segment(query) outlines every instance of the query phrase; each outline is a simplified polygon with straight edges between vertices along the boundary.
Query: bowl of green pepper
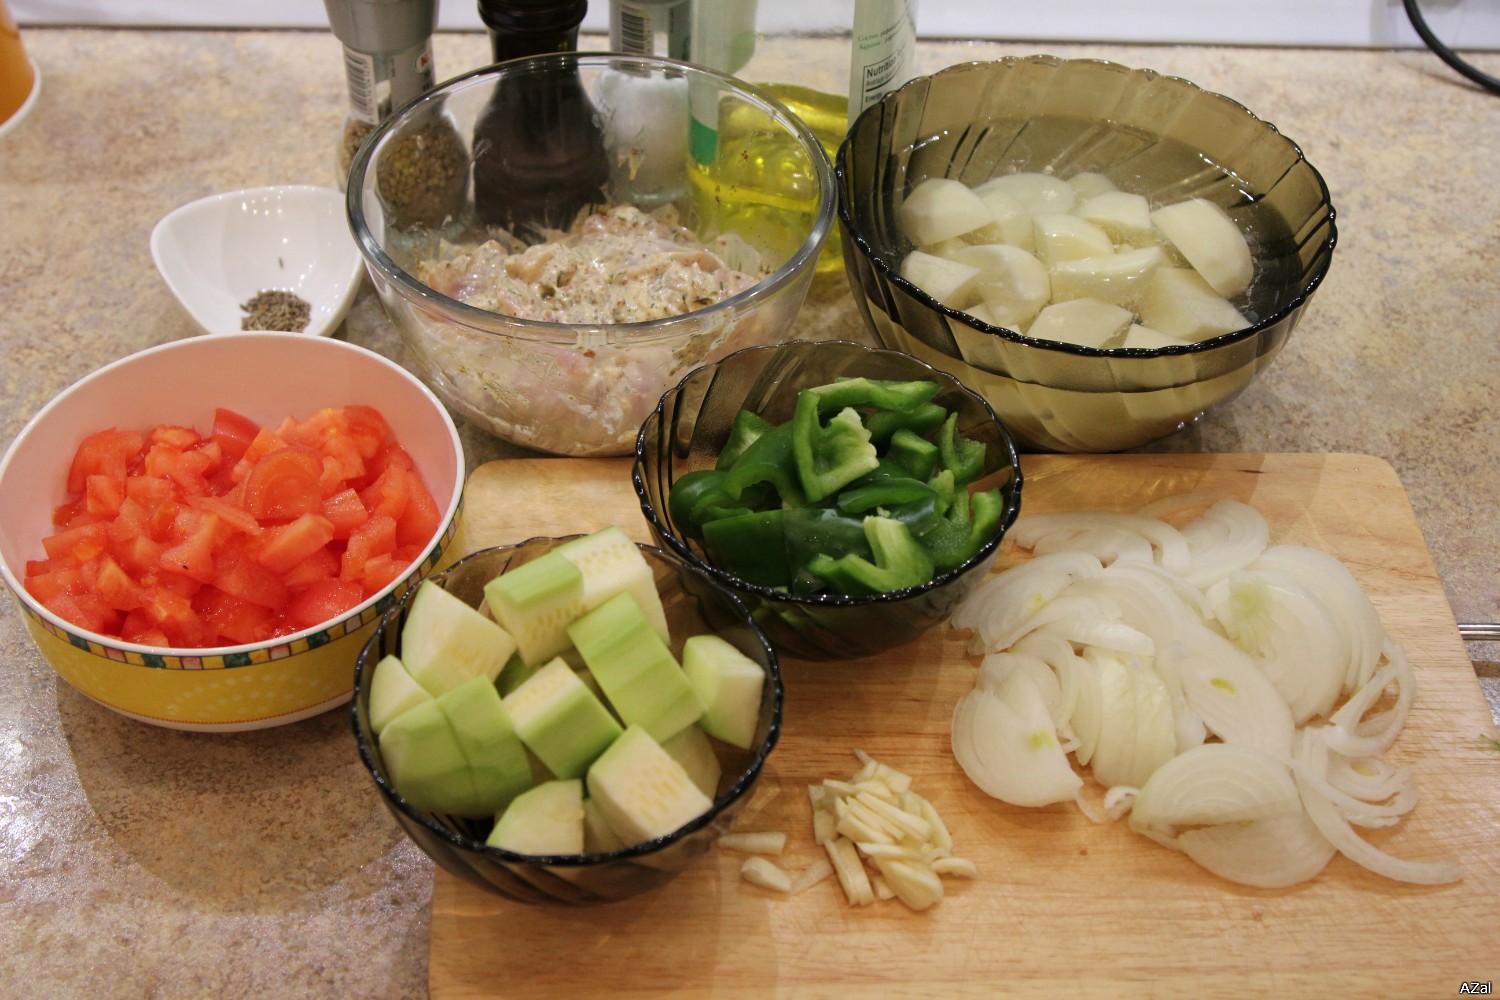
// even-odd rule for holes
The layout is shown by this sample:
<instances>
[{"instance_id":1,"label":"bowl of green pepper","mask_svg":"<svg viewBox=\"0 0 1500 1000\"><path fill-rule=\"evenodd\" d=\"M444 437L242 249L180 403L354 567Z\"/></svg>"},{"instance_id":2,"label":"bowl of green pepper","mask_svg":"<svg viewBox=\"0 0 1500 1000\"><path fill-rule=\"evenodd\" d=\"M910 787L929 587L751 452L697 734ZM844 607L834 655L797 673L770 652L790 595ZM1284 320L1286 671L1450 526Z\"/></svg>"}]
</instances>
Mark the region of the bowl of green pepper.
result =
<instances>
[{"instance_id":1,"label":"bowl of green pepper","mask_svg":"<svg viewBox=\"0 0 1500 1000\"><path fill-rule=\"evenodd\" d=\"M798 341L743 350L691 372L666 394L641 426L632 479L645 517L660 545L740 596L781 654L814 661L866 657L904 644L945 619L987 574L1004 534L1019 515L1022 478L1014 437L984 400L952 376L906 354L839 341Z\"/></svg>"}]
</instances>

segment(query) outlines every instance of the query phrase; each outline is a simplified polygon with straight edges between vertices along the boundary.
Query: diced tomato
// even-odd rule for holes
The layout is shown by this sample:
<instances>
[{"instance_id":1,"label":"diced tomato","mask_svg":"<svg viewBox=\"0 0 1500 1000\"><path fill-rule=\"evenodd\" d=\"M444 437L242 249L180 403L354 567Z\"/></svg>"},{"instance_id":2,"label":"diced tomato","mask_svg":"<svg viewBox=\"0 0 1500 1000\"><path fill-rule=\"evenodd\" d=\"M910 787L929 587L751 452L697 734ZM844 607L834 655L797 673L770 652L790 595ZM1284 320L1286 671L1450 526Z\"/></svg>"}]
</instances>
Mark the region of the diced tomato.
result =
<instances>
[{"instance_id":1,"label":"diced tomato","mask_svg":"<svg viewBox=\"0 0 1500 1000\"><path fill-rule=\"evenodd\" d=\"M353 532L348 539L341 563L340 578L349 581L358 581L364 578L366 561L375 556L392 554L395 548L395 520L387 515L377 513L371 515L368 521Z\"/></svg>"},{"instance_id":2,"label":"diced tomato","mask_svg":"<svg viewBox=\"0 0 1500 1000\"><path fill-rule=\"evenodd\" d=\"M30 594L49 608L58 596L86 593L88 587L87 580L74 563L69 562L62 565L53 565L47 571L28 576L24 584Z\"/></svg>"},{"instance_id":3,"label":"diced tomato","mask_svg":"<svg viewBox=\"0 0 1500 1000\"><path fill-rule=\"evenodd\" d=\"M160 567L172 573L181 574L201 583L212 583L215 578L215 545L218 522L217 517L183 508L175 531L178 541L164 548L159 558Z\"/></svg>"},{"instance_id":4,"label":"diced tomato","mask_svg":"<svg viewBox=\"0 0 1500 1000\"><path fill-rule=\"evenodd\" d=\"M385 554L370 557L365 563L362 584L366 596L372 596L395 581L409 566L410 562L397 559L393 554Z\"/></svg>"},{"instance_id":5,"label":"diced tomato","mask_svg":"<svg viewBox=\"0 0 1500 1000\"><path fill-rule=\"evenodd\" d=\"M67 557L78 563L83 563L105 551L108 538L106 525L100 521L73 528L69 528L49 536L43 540L43 546L49 558L55 559Z\"/></svg>"},{"instance_id":6,"label":"diced tomato","mask_svg":"<svg viewBox=\"0 0 1500 1000\"><path fill-rule=\"evenodd\" d=\"M343 408L343 412L348 425L349 434L356 442L363 457L368 460L376 455L384 445L393 440L394 436L388 423L380 412L372 407L360 405L350 405Z\"/></svg>"},{"instance_id":7,"label":"diced tomato","mask_svg":"<svg viewBox=\"0 0 1500 1000\"><path fill-rule=\"evenodd\" d=\"M373 483L359 494L365 505L372 512L386 515L397 520L404 511L408 502L410 491L408 483L408 470L397 464L387 466Z\"/></svg>"},{"instance_id":8,"label":"diced tomato","mask_svg":"<svg viewBox=\"0 0 1500 1000\"><path fill-rule=\"evenodd\" d=\"M286 572L283 581L289 589L295 591L300 590L317 581L338 576L340 568L340 555L328 546L324 546Z\"/></svg>"},{"instance_id":9,"label":"diced tomato","mask_svg":"<svg viewBox=\"0 0 1500 1000\"><path fill-rule=\"evenodd\" d=\"M255 422L233 411L219 407L215 412L211 433L211 438L219 443L226 457L234 462L242 458L261 429Z\"/></svg>"},{"instance_id":10,"label":"diced tomato","mask_svg":"<svg viewBox=\"0 0 1500 1000\"><path fill-rule=\"evenodd\" d=\"M256 562L250 555L243 540L236 536L217 554L212 582L214 586L238 598L272 609L283 608L288 600L288 590L280 576Z\"/></svg>"},{"instance_id":11,"label":"diced tomato","mask_svg":"<svg viewBox=\"0 0 1500 1000\"><path fill-rule=\"evenodd\" d=\"M91 593L59 594L45 604L53 613L71 623L89 631L114 634L123 620L123 614L106 606L101 599Z\"/></svg>"},{"instance_id":12,"label":"diced tomato","mask_svg":"<svg viewBox=\"0 0 1500 1000\"><path fill-rule=\"evenodd\" d=\"M100 519L88 511L86 497L82 496L54 508L51 519L54 526L59 529L75 528Z\"/></svg>"},{"instance_id":13,"label":"diced tomato","mask_svg":"<svg viewBox=\"0 0 1500 1000\"><path fill-rule=\"evenodd\" d=\"M322 504L322 514L335 526L335 538L347 539L350 533L366 521L370 513L357 492L350 487L326 498Z\"/></svg>"},{"instance_id":14,"label":"diced tomato","mask_svg":"<svg viewBox=\"0 0 1500 1000\"><path fill-rule=\"evenodd\" d=\"M133 431L122 431L112 428L87 435L76 451L68 474L67 487L70 494L80 494L84 491L86 479L89 475L99 474L124 479L144 444L144 435Z\"/></svg>"},{"instance_id":15,"label":"diced tomato","mask_svg":"<svg viewBox=\"0 0 1500 1000\"><path fill-rule=\"evenodd\" d=\"M405 508L397 519L397 545L425 545L433 538L441 524L442 514L434 498L419 474L413 471L407 476L408 499Z\"/></svg>"},{"instance_id":16,"label":"diced tomato","mask_svg":"<svg viewBox=\"0 0 1500 1000\"><path fill-rule=\"evenodd\" d=\"M266 455L257 462L245 482L245 508L259 520L290 520L304 513L321 511L322 495L320 483L322 463L316 452L301 445L289 445Z\"/></svg>"},{"instance_id":17,"label":"diced tomato","mask_svg":"<svg viewBox=\"0 0 1500 1000\"><path fill-rule=\"evenodd\" d=\"M70 497L52 511L54 530L43 542L44 558L26 561L25 587L40 603L79 627L158 647L201 647L255 642L295 632L342 614L396 580L421 557L440 524L440 512L426 485L380 413L366 406L321 409L302 422L288 417L268 430L229 410L216 411L213 432L204 438L191 428L163 424L144 434L113 429L88 436L74 454L69 470Z\"/></svg>"},{"instance_id":18,"label":"diced tomato","mask_svg":"<svg viewBox=\"0 0 1500 1000\"><path fill-rule=\"evenodd\" d=\"M329 620L350 610L362 602L366 596L364 589L356 582L330 578L310 585L292 600L287 607L287 618L304 628L313 626Z\"/></svg>"},{"instance_id":19,"label":"diced tomato","mask_svg":"<svg viewBox=\"0 0 1500 1000\"><path fill-rule=\"evenodd\" d=\"M100 474L86 476L85 508L89 514L100 517L111 518L118 514L121 505L125 497L125 477L116 478Z\"/></svg>"},{"instance_id":20,"label":"diced tomato","mask_svg":"<svg viewBox=\"0 0 1500 1000\"><path fill-rule=\"evenodd\" d=\"M334 524L320 514L307 513L284 525L270 527L250 546L256 561L266 568L283 575L324 547L334 538Z\"/></svg>"},{"instance_id":21,"label":"diced tomato","mask_svg":"<svg viewBox=\"0 0 1500 1000\"><path fill-rule=\"evenodd\" d=\"M108 554L103 554L95 562L92 590L108 607L121 611L130 611L141 607L144 602L143 592L138 583Z\"/></svg>"},{"instance_id":22,"label":"diced tomato","mask_svg":"<svg viewBox=\"0 0 1500 1000\"><path fill-rule=\"evenodd\" d=\"M126 614L121 625L120 637L126 641L149 646L169 646L170 642L165 632L158 627L141 611L134 611Z\"/></svg>"},{"instance_id":23,"label":"diced tomato","mask_svg":"<svg viewBox=\"0 0 1500 1000\"><path fill-rule=\"evenodd\" d=\"M212 496L191 497L189 504L193 509L212 514L217 517L223 527L252 536L259 535L263 529L259 521L240 505L224 498Z\"/></svg>"},{"instance_id":24,"label":"diced tomato","mask_svg":"<svg viewBox=\"0 0 1500 1000\"><path fill-rule=\"evenodd\" d=\"M231 644L241 644L259 642L271 637L276 617L271 609L245 600L214 587L205 587L193 601L193 607L206 626Z\"/></svg>"},{"instance_id":25,"label":"diced tomato","mask_svg":"<svg viewBox=\"0 0 1500 1000\"><path fill-rule=\"evenodd\" d=\"M179 451L185 451L199 444L202 438L193 428L163 424L153 428L147 438L148 443L152 445L163 444Z\"/></svg>"}]
</instances>

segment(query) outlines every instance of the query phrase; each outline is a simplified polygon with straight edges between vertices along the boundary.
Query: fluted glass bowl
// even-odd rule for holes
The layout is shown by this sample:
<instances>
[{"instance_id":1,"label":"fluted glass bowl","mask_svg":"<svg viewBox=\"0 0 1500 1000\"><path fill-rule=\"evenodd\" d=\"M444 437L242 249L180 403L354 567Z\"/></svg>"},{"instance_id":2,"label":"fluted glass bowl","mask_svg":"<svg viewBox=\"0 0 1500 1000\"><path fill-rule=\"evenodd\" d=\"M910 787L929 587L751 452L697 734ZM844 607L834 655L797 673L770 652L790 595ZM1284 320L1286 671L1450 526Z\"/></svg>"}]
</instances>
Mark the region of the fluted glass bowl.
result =
<instances>
[{"instance_id":1,"label":"fluted glass bowl","mask_svg":"<svg viewBox=\"0 0 1500 1000\"><path fill-rule=\"evenodd\" d=\"M703 68L663 59L601 54L556 53L504 62L448 81L384 121L357 151L347 180L349 221L378 297L398 328L415 370L451 408L501 438L534 450L572 456L628 455L640 423L661 393L692 367L743 347L783 340L805 297L821 249L832 229L835 197L831 164L815 135L783 105L753 86ZM583 190L596 203L672 212L702 243L731 238L719 255L729 267L763 278L729 297L678 315L633 322L641 303L698 300L682 281L655 279L650 293L611 313L610 323L522 320L460 301L474 296L444 280L442 292L420 280L418 262L439 256L445 242L477 243L501 226L530 245L550 239L540 228L568 229L578 206L566 195ZM526 278L545 295L567 276Z\"/></svg>"},{"instance_id":2,"label":"fluted glass bowl","mask_svg":"<svg viewBox=\"0 0 1500 1000\"><path fill-rule=\"evenodd\" d=\"M742 604L701 570L683 564L656 548L642 545L641 551L653 569L673 643L673 653L680 658L682 641L692 635L713 631L734 645L766 671L754 745L747 753L717 743L723 774L710 811L667 836L612 852L546 857L529 856L485 845L489 822L436 815L414 808L391 785L369 717L370 684L375 666L384 655L400 655L400 631L415 590L383 617L358 658L351 720L360 755L392 816L419 848L444 869L487 890L526 903L590 904L623 899L664 885L709 851L743 806L780 734L783 689L775 653ZM483 600L483 585L507 569L525 564L552 550L568 538L534 538L518 544L486 549L471 554L430 579L476 608Z\"/></svg>"},{"instance_id":3,"label":"fluted glass bowl","mask_svg":"<svg viewBox=\"0 0 1500 1000\"><path fill-rule=\"evenodd\" d=\"M665 395L641 427L632 479L646 519L660 545L740 596L780 653L810 660L844 660L870 655L904 644L945 619L989 572L1004 534L1019 515L1022 477L1014 440L989 406L957 379L905 354L839 341L794 343L743 350L717 363L694 370ZM891 380L934 379L944 387L933 400L958 415L958 432L985 444L986 459L977 488L1001 487L1005 505L995 536L967 562L921 586L873 596L851 596L833 593L795 594L751 583L713 565L674 521L667 501L673 482L690 471L713 468L737 412L747 407L776 424L792 418L799 390L828 383L844 376Z\"/></svg>"},{"instance_id":4,"label":"fluted glass bowl","mask_svg":"<svg viewBox=\"0 0 1500 1000\"><path fill-rule=\"evenodd\" d=\"M1294 142L1236 102L1181 79L1103 61L1032 56L957 65L910 82L861 114L838 153L836 165L846 268L859 307L878 341L953 373L982 395L1027 450L1089 453L1125 450L1171 434L1242 391L1275 359L1328 270L1336 240L1335 215L1325 182ZM899 209L915 185L926 178L954 178L971 185L1015 171L1041 171L1066 179L1080 172L1101 172L1123 189L1146 195L1153 207L1194 197L1215 201L1239 223L1256 249L1258 276L1238 305L1254 325L1191 345L1149 349L1096 349L1031 338L945 306L898 274L901 261L913 247L897 223Z\"/></svg>"}]
</instances>

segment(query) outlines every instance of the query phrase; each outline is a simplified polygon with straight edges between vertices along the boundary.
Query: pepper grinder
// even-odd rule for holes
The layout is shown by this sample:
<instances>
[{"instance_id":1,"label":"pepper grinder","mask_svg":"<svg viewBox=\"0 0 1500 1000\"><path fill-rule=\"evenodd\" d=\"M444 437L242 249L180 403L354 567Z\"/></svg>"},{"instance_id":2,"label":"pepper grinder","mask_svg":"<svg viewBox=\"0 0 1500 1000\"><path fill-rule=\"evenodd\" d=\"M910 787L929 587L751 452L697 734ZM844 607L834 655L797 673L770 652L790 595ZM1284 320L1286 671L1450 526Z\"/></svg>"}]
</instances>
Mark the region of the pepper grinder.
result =
<instances>
[{"instance_id":1,"label":"pepper grinder","mask_svg":"<svg viewBox=\"0 0 1500 1000\"><path fill-rule=\"evenodd\" d=\"M513 231L568 228L582 209L603 202L610 171L603 130L574 63L550 61L545 68L520 66L497 85L483 114L475 124L472 147L475 210L481 221ZM480 15L488 30L496 63L528 56L576 51L578 30L587 9L587 0L477 0Z\"/></svg>"}]
</instances>

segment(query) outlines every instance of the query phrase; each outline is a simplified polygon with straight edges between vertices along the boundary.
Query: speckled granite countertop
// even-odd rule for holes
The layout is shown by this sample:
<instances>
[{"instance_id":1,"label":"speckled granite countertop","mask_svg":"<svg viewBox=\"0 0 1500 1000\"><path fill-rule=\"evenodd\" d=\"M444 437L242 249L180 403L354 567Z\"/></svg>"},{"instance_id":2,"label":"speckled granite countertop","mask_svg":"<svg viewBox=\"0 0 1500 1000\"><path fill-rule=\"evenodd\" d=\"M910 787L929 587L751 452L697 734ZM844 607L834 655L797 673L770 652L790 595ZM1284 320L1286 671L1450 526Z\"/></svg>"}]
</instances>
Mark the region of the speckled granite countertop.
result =
<instances>
[{"instance_id":1,"label":"speckled granite countertop","mask_svg":"<svg viewBox=\"0 0 1500 1000\"><path fill-rule=\"evenodd\" d=\"M343 711L270 732L208 737L160 730L116 717L54 679L7 602L0 625L0 996L13 997L424 997L432 867L389 819L357 761ZM1153 450L1367 452L1390 461L1406 485L1459 621L1500 620L1500 522L1494 517L1500 489L1500 287L1493 274L1500 252L1500 99L1474 91L1425 53L1215 48L923 43L919 70L1029 51L1095 56L1169 72L1237 98L1293 137L1328 180L1339 215L1340 241L1331 274L1277 363L1236 402ZM39 106L0 146L0 439L7 443L33 412L74 380L122 355L196 332L153 268L147 241L153 224L173 207L213 192L278 183L331 183L334 142L346 107L340 47L329 33L27 30L24 39L45 80ZM838 50L803 40L762 47L765 75L839 90ZM805 335L863 337L842 277L818 284L798 324ZM339 336L399 354L378 302L366 286ZM441 78L489 61L481 35L440 35L435 46ZM1493 707L1500 678L1495 646L1470 646ZM507 453L491 439L469 434L471 464ZM1500 73L1500 56L1475 60Z\"/></svg>"}]
</instances>

